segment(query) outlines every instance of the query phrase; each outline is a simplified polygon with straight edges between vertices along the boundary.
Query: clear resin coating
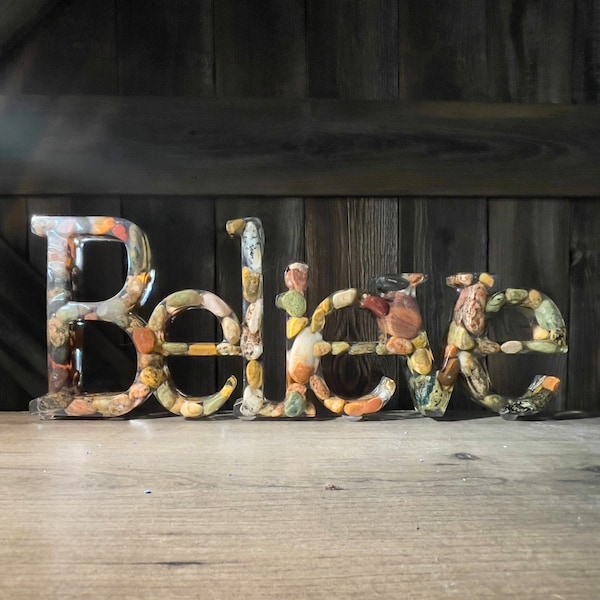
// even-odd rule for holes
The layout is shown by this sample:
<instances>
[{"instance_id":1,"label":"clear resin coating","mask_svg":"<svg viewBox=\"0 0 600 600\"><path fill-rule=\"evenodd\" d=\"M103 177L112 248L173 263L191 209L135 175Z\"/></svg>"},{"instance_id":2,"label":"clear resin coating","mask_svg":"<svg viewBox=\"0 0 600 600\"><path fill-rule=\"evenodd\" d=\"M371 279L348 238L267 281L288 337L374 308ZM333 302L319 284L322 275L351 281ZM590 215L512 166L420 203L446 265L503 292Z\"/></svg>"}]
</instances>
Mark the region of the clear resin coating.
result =
<instances>
[{"instance_id":1,"label":"clear resin coating","mask_svg":"<svg viewBox=\"0 0 600 600\"><path fill-rule=\"evenodd\" d=\"M47 288L48 393L30 403L30 410L44 417L63 416L121 416L144 402L150 393L156 377L162 377L162 362L146 364L137 351L138 367L135 378L129 389L121 392L87 394L82 392L80 340L75 331L76 325L86 321L97 320L115 324L133 337L135 330L145 326L145 322L135 314L135 310L144 302L150 291L154 275L151 265L150 251L147 238L138 226L124 219L108 217L59 217L33 216L32 221L32 232L48 239ZM116 239L124 244L127 254L127 275L122 289L112 298L99 302L78 302L73 300L74 272L82 268L83 244L92 239Z\"/></svg>"}]
</instances>

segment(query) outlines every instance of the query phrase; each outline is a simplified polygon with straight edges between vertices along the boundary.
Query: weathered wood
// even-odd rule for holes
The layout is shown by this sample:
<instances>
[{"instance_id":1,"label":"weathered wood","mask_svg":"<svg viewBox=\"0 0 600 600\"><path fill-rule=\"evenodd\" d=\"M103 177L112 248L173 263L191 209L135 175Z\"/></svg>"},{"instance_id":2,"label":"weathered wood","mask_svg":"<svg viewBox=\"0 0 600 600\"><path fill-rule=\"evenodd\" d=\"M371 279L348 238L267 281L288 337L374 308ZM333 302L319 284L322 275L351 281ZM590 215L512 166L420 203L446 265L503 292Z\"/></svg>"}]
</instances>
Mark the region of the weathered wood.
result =
<instances>
[{"instance_id":1,"label":"weathered wood","mask_svg":"<svg viewBox=\"0 0 600 600\"><path fill-rule=\"evenodd\" d=\"M339 0L324 2L317 0L307 0L307 54L310 97L370 99L396 98L398 94L398 8L396 3L385 0L357 0L350 3Z\"/></svg>"},{"instance_id":2,"label":"weathered wood","mask_svg":"<svg viewBox=\"0 0 600 600\"><path fill-rule=\"evenodd\" d=\"M599 369L600 361L600 351L597 334L600 329L600 304L597 300L600 296L600 246L598 235L600 224L600 202L592 200L575 200L570 204L571 214L571 242L569 338L569 377L568 388L569 392L568 407L574 410L597 410L600 393Z\"/></svg>"},{"instance_id":3,"label":"weathered wood","mask_svg":"<svg viewBox=\"0 0 600 600\"><path fill-rule=\"evenodd\" d=\"M183 95L212 96L214 92L214 41L213 0L157 0L139 2L128 0L117 1L119 80L119 93L127 95Z\"/></svg>"},{"instance_id":4,"label":"weathered wood","mask_svg":"<svg viewBox=\"0 0 600 600\"><path fill-rule=\"evenodd\" d=\"M114 3L101 3L94 0L79 0L75 2L63 2L52 11L40 26L31 31L25 43L19 45L0 59L0 92L6 94L117 94L116 34Z\"/></svg>"},{"instance_id":5,"label":"weathered wood","mask_svg":"<svg viewBox=\"0 0 600 600\"><path fill-rule=\"evenodd\" d=\"M573 72L573 98L576 103L598 103L600 99L600 6L596 0L576 0L575 7L574 59Z\"/></svg>"},{"instance_id":6,"label":"weathered wood","mask_svg":"<svg viewBox=\"0 0 600 600\"><path fill-rule=\"evenodd\" d=\"M13 45L16 43L42 19L60 0L3 0L0 4L0 57Z\"/></svg>"},{"instance_id":7,"label":"weathered wood","mask_svg":"<svg viewBox=\"0 0 600 600\"><path fill-rule=\"evenodd\" d=\"M469 600L488 598L563 598L586 600L595 597L600 586L597 550L600 533L599 419L506 423L498 417L439 422L397 412L382 420L351 424L338 421L247 423L222 418L193 423L180 418L97 421L41 422L26 414L3 414L0 420L0 501L7 509L0 512L2 580L3 592L8 598L196 598L205 592L212 598L322 598L442 599L452 595Z\"/></svg>"},{"instance_id":8,"label":"weathered wood","mask_svg":"<svg viewBox=\"0 0 600 600\"><path fill-rule=\"evenodd\" d=\"M520 201L502 199L490 201L489 218L489 270L498 275L498 288L503 289L510 287L536 288L553 298L566 320L569 313L569 257L570 217L568 200L543 201L539 200ZM564 354L550 355L529 354L521 356L494 356L489 358L490 372L493 380L504 387L499 391L514 395L522 394L535 375L544 373L558 376L563 383L555 408L567 408L567 358ZM528 326L523 332L528 338L514 338L520 331L500 319L495 330L496 340L502 342L512 339L530 339L531 332Z\"/></svg>"},{"instance_id":9,"label":"weathered wood","mask_svg":"<svg viewBox=\"0 0 600 600\"><path fill-rule=\"evenodd\" d=\"M490 97L487 78L486 31L486 8L488 4L477 0L451 0L440 3L433 0L417 2L410 0L399 0L400 50L400 97L404 99L421 100L503 100Z\"/></svg>"},{"instance_id":10,"label":"weathered wood","mask_svg":"<svg viewBox=\"0 0 600 600\"><path fill-rule=\"evenodd\" d=\"M276 96L303 97L306 92L306 53L305 0L264 0L253 2L241 2L234 0L222 0L215 3L216 92L218 96Z\"/></svg>"},{"instance_id":11,"label":"weathered wood","mask_svg":"<svg viewBox=\"0 0 600 600\"><path fill-rule=\"evenodd\" d=\"M396 102L275 99L209 100L178 98L42 98L2 98L0 113L0 137L4 142L0 163L0 193L137 193L142 194L379 195L393 194L446 195L594 195L600 187L600 139L594 132L600 128L600 112L595 106L499 105L456 103L401 104Z\"/></svg>"}]
</instances>

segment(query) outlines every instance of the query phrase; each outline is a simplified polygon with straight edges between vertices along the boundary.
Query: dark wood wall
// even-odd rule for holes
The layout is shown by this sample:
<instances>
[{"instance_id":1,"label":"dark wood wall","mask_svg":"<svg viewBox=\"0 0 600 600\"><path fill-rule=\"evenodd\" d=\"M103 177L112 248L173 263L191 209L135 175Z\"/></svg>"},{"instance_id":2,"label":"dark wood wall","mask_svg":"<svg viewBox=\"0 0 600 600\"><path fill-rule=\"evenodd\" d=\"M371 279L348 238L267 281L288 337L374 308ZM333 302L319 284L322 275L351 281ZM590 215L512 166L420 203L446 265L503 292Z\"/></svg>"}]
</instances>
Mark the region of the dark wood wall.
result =
<instances>
[{"instance_id":1,"label":"dark wood wall","mask_svg":"<svg viewBox=\"0 0 600 600\"><path fill-rule=\"evenodd\" d=\"M329 98L356 101L370 100L545 104L597 104L600 96L600 2L593 0L252 0L63 0L52 4L42 17L3 47L0 57L0 94L82 95L235 98ZM444 283L445 276L457 271L486 270L497 273L502 287L539 287L556 301L568 322L571 349L567 357L496 360L491 366L495 383L505 392L521 393L535 371L558 373L565 381L557 409L600 409L599 293L600 205L590 194L541 197L526 189L514 197L480 194L369 197L362 192L341 198L323 191L309 197L284 196L94 195L9 195L0 199L0 269L4 283L0 296L0 409L25 409L30 398L45 391L44 294L45 244L29 232L28 221L31 214L120 214L140 225L149 235L158 276L145 313L171 291L191 287L214 290L234 306L240 307L239 248L224 232L226 219L250 215L262 218L266 232L265 293L267 304L267 396L281 399L284 389L284 316L271 305L275 294L282 290L282 272L289 262L305 259L312 267L309 301L312 306L331 291L348 286L366 286L370 277L385 272L424 271L431 277L419 298L433 347L439 352L455 295ZM127 386L132 373L131 348L117 332L87 327L91 346L90 387L113 389ZM384 372L401 380L392 408L412 406L395 359L339 357L326 365L337 392L354 395ZM183 391L207 394L232 371L241 374L237 360L189 359L169 362ZM103 247L89 250L89 262L96 275L86 282L86 292L101 298L120 286L119 251ZM373 338L372 322L349 310L327 326L331 338ZM207 315L192 312L175 322L173 335L210 339L216 328ZM457 391L450 408L469 406L465 396ZM511 178L510 170L489 172L491 188L495 178ZM322 168L328 168L326 151Z\"/></svg>"}]
</instances>

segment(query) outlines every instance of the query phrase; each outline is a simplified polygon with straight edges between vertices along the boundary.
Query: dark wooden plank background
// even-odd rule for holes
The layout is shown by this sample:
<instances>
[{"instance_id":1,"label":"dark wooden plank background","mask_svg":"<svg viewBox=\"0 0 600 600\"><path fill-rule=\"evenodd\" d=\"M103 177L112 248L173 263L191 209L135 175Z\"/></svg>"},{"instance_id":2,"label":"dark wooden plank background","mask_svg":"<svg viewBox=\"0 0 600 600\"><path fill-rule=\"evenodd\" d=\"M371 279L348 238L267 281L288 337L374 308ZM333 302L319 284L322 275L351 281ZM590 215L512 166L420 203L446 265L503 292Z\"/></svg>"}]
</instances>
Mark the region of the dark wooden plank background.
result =
<instances>
[{"instance_id":1,"label":"dark wooden plank background","mask_svg":"<svg viewBox=\"0 0 600 600\"><path fill-rule=\"evenodd\" d=\"M0 265L6 286L0 295L0 319L19 325L3 327L0 342L0 409L26 409L29 398L44 391L44 241L29 234L28 220L33 212L72 214L110 213L136 221L149 235L158 277L145 313L167 293L186 286L214 290L237 308L240 304L239 243L229 239L223 228L228 218L253 215L263 218L266 233L265 290L268 323L267 395L275 399L283 395L283 315L272 306L273 295L282 289L282 273L288 261L306 260L311 263L310 307L338 287L367 285L369 278L381 272L421 270L431 275L421 292L421 304L435 352L440 352L455 293L444 285L445 276L455 271L488 269L499 275L500 285L538 287L552 296L568 319L571 349L568 357L497 361L492 366L494 380L520 393L534 372L548 365L566 379L557 409L600 410L598 227L600 223L600 190L596 179L580 179L565 166L558 176L571 183L557 195L548 185L542 194L519 188L517 171L527 172L529 162L513 155L514 168L487 172L481 162L473 163L473 189L460 187L460 195L433 197L436 182L426 181L410 197L385 189L385 173L377 173L370 190L364 173L341 172L344 196L313 188L309 197L286 192L285 172L278 183L279 197L257 195L249 188L223 198L233 177L216 182L208 196L182 196L156 173L157 195L96 194L91 179L84 196L48 196L56 190L38 190L34 197L11 195L0 198ZM597 105L600 94L600 2L596 0L502 1L367 0L322 2L314 0L193 2L189 0L120 0L107 4L86 0L23 3L23 13L14 17L15 32L2 30L0 57L0 94L13 98L17 95L189 96L214 99L225 106L230 99L341 99L348 102L453 101L468 103L465 114L480 114L477 127L490 132L496 125L486 103L528 103L532 119L550 103ZM89 387L126 386L132 350L117 332L91 331ZM233 370L240 376L239 360L184 359L170 363L178 385L187 392L208 393ZM334 387L344 394L367 387L366 370L398 376L397 362L373 358L333 361L326 366ZM101 297L113 291L122 277L118 251L99 249L89 254L96 277L86 283L85 292ZM172 336L213 339L218 329L208 315L188 313L174 322ZM330 335L366 339L373 335L373 325L354 311L337 314ZM547 140L571 139L561 115L548 120ZM312 166L327 174L339 167L324 149ZM401 380L391 407L408 408L411 403ZM587 148L596 147L597 130L578 136ZM468 406L465 397L456 391L450 408ZM516 190L513 198L492 191L507 188ZM555 172L540 172L538 178L552 182ZM234 128L227 138L235 151L237 141ZM544 139L544 126L536 125L535 134Z\"/></svg>"}]
</instances>

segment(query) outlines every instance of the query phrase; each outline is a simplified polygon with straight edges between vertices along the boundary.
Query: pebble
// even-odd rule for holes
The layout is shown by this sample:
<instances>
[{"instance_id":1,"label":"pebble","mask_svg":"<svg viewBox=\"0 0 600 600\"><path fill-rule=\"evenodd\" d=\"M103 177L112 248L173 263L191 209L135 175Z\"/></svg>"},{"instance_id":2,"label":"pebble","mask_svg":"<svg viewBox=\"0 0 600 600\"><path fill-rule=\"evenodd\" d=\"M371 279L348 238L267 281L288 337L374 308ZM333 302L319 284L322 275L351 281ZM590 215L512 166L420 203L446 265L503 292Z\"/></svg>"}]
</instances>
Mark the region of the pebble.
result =
<instances>
[{"instance_id":1,"label":"pebble","mask_svg":"<svg viewBox=\"0 0 600 600\"><path fill-rule=\"evenodd\" d=\"M493 276L486 272L484 272L480 274L478 278L480 283L481 283L488 288L492 288L495 284L495 280Z\"/></svg>"},{"instance_id":2,"label":"pebble","mask_svg":"<svg viewBox=\"0 0 600 600\"><path fill-rule=\"evenodd\" d=\"M476 400L481 400L489 394L491 383L489 376L478 360L470 352L460 351L459 358L461 366L461 372L466 379L469 388Z\"/></svg>"},{"instance_id":3,"label":"pebble","mask_svg":"<svg viewBox=\"0 0 600 600\"><path fill-rule=\"evenodd\" d=\"M314 356L313 349L316 343L322 341L322 336L318 333L313 333L307 328L297 335L288 353L287 364L288 374L294 382L305 384L309 382L311 376L315 373L319 363L319 358Z\"/></svg>"},{"instance_id":4,"label":"pebble","mask_svg":"<svg viewBox=\"0 0 600 600\"><path fill-rule=\"evenodd\" d=\"M384 406L383 400L379 397L376 396L367 400L360 400L347 402L344 407L343 410L346 415L354 417L359 417L364 415L376 413Z\"/></svg>"},{"instance_id":5,"label":"pebble","mask_svg":"<svg viewBox=\"0 0 600 600\"><path fill-rule=\"evenodd\" d=\"M550 339L550 331L538 325L533 326L532 334L533 340L540 341L546 340Z\"/></svg>"},{"instance_id":6,"label":"pebble","mask_svg":"<svg viewBox=\"0 0 600 600\"><path fill-rule=\"evenodd\" d=\"M319 400L323 401L331 397L331 392L323 378L318 375L314 375L310 377L309 382L310 387L316 396Z\"/></svg>"},{"instance_id":7,"label":"pebble","mask_svg":"<svg viewBox=\"0 0 600 600\"><path fill-rule=\"evenodd\" d=\"M216 344L212 343L204 342L195 343L189 344L188 353L189 356L218 356L219 354Z\"/></svg>"},{"instance_id":8,"label":"pebble","mask_svg":"<svg viewBox=\"0 0 600 600\"><path fill-rule=\"evenodd\" d=\"M288 289L302 293L306 291L308 283L308 277L309 267L304 263L294 263L289 265L284 274L284 280L285 284Z\"/></svg>"},{"instance_id":9,"label":"pebble","mask_svg":"<svg viewBox=\"0 0 600 600\"><path fill-rule=\"evenodd\" d=\"M168 312L172 312L172 309L177 309L200 306L202 303L202 296L196 289L186 289L173 293L166 297L165 302L164 300Z\"/></svg>"},{"instance_id":10,"label":"pebble","mask_svg":"<svg viewBox=\"0 0 600 600\"><path fill-rule=\"evenodd\" d=\"M291 317L301 317L305 314L307 307L306 300L303 294L294 290L290 290L277 296L276 301L277 307L283 309Z\"/></svg>"},{"instance_id":11,"label":"pebble","mask_svg":"<svg viewBox=\"0 0 600 600\"><path fill-rule=\"evenodd\" d=\"M202 404L190 401L184 401L180 408L180 413L183 417L188 418L196 418L202 416L204 410Z\"/></svg>"},{"instance_id":12,"label":"pebble","mask_svg":"<svg viewBox=\"0 0 600 600\"><path fill-rule=\"evenodd\" d=\"M206 310L218 317L225 317L233 312L227 303L214 293L210 292L204 292L202 299L202 304Z\"/></svg>"},{"instance_id":13,"label":"pebble","mask_svg":"<svg viewBox=\"0 0 600 600\"><path fill-rule=\"evenodd\" d=\"M467 332L465 328L452 321L450 324L447 339L447 343L455 346L462 350L472 350L475 346L475 342L471 335Z\"/></svg>"},{"instance_id":14,"label":"pebble","mask_svg":"<svg viewBox=\"0 0 600 600\"><path fill-rule=\"evenodd\" d=\"M491 340L486 337L479 337L474 341L476 341L477 351L481 353L486 355L493 354L500 352L500 344Z\"/></svg>"},{"instance_id":15,"label":"pebble","mask_svg":"<svg viewBox=\"0 0 600 600\"><path fill-rule=\"evenodd\" d=\"M248 306L245 317L245 321L251 333L256 333L261 330L263 319L263 299L259 298ZM239 343L239 336L237 340L229 339L230 343Z\"/></svg>"},{"instance_id":16,"label":"pebble","mask_svg":"<svg viewBox=\"0 0 600 600\"><path fill-rule=\"evenodd\" d=\"M561 382L559 378L552 376L547 376L542 383L542 387L550 391L554 394L557 394L560 388Z\"/></svg>"},{"instance_id":17,"label":"pebble","mask_svg":"<svg viewBox=\"0 0 600 600\"><path fill-rule=\"evenodd\" d=\"M240 340L241 332L241 328L239 322L231 316L226 316L221 321L221 325L223 330L223 334L227 342L236 345Z\"/></svg>"},{"instance_id":18,"label":"pebble","mask_svg":"<svg viewBox=\"0 0 600 600\"><path fill-rule=\"evenodd\" d=\"M353 355L359 355L376 354L377 342L356 342L356 343L351 344L348 354Z\"/></svg>"},{"instance_id":19,"label":"pebble","mask_svg":"<svg viewBox=\"0 0 600 600\"><path fill-rule=\"evenodd\" d=\"M148 354L153 351L157 341L154 331L147 327L135 328L132 335L134 343L139 352L143 354Z\"/></svg>"},{"instance_id":20,"label":"pebble","mask_svg":"<svg viewBox=\"0 0 600 600\"><path fill-rule=\"evenodd\" d=\"M329 342L324 341L316 342L313 348L313 355L316 357L323 357L331 352L332 346Z\"/></svg>"},{"instance_id":21,"label":"pebble","mask_svg":"<svg viewBox=\"0 0 600 600\"><path fill-rule=\"evenodd\" d=\"M325 325L326 321L326 312L321 308L317 308L313 314L311 320L311 332L313 333L322 331Z\"/></svg>"},{"instance_id":22,"label":"pebble","mask_svg":"<svg viewBox=\"0 0 600 600\"><path fill-rule=\"evenodd\" d=\"M286 417L293 418L301 416L304 412L306 404L306 400L300 393L296 391L292 391L285 400L284 405L284 413Z\"/></svg>"},{"instance_id":23,"label":"pebble","mask_svg":"<svg viewBox=\"0 0 600 600\"><path fill-rule=\"evenodd\" d=\"M422 348L417 348L408 361L410 369L422 375L428 375L431 371L433 366L432 355L430 350Z\"/></svg>"},{"instance_id":24,"label":"pebble","mask_svg":"<svg viewBox=\"0 0 600 600\"><path fill-rule=\"evenodd\" d=\"M236 356L241 354L241 350L240 346L228 343L229 342L221 342L216 346L219 355L224 356Z\"/></svg>"},{"instance_id":25,"label":"pebble","mask_svg":"<svg viewBox=\"0 0 600 600\"><path fill-rule=\"evenodd\" d=\"M152 313L148 322L148 327L155 332L162 331L164 328L165 323L167 319L167 314L166 307L161 303L156 306Z\"/></svg>"},{"instance_id":26,"label":"pebble","mask_svg":"<svg viewBox=\"0 0 600 600\"><path fill-rule=\"evenodd\" d=\"M561 314L558 308L554 302L548 298L545 298L534 311L534 314L538 324L542 327L550 331L564 328L565 324Z\"/></svg>"},{"instance_id":27,"label":"pebble","mask_svg":"<svg viewBox=\"0 0 600 600\"><path fill-rule=\"evenodd\" d=\"M293 339L301 331L307 326L309 321L306 317L291 317L287 319L286 326L286 337L289 339Z\"/></svg>"},{"instance_id":28,"label":"pebble","mask_svg":"<svg viewBox=\"0 0 600 600\"><path fill-rule=\"evenodd\" d=\"M332 302L335 309L339 309L347 307L353 305L357 301L358 297L358 290L354 288L344 290L340 290L336 292L332 295Z\"/></svg>"},{"instance_id":29,"label":"pebble","mask_svg":"<svg viewBox=\"0 0 600 600\"><path fill-rule=\"evenodd\" d=\"M260 333L252 333L245 329L243 330L240 346L242 354L246 360L255 360L261 357L263 353L263 345Z\"/></svg>"},{"instance_id":30,"label":"pebble","mask_svg":"<svg viewBox=\"0 0 600 600\"><path fill-rule=\"evenodd\" d=\"M405 338L393 336L388 339L385 347L388 352L392 354L401 355L405 356L409 355L413 352L414 348L413 343Z\"/></svg>"},{"instance_id":31,"label":"pebble","mask_svg":"<svg viewBox=\"0 0 600 600\"><path fill-rule=\"evenodd\" d=\"M260 362L256 360L252 360L247 363L246 369L246 376L248 385L254 388L258 388L262 387L263 383L263 370L262 366Z\"/></svg>"},{"instance_id":32,"label":"pebble","mask_svg":"<svg viewBox=\"0 0 600 600\"><path fill-rule=\"evenodd\" d=\"M488 299L486 306L486 312L491 313L495 313L499 311L506 302L506 295L502 292L498 292Z\"/></svg>"},{"instance_id":33,"label":"pebble","mask_svg":"<svg viewBox=\"0 0 600 600\"><path fill-rule=\"evenodd\" d=\"M364 309L368 310L373 313L376 318L380 319L384 317L388 314L390 309L390 303L383 298L379 296L368 295L363 297L361 301L361 305Z\"/></svg>"},{"instance_id":34,"label":"pebble","mask_svg":"<svg viewBox=\"0 0 600 600\"><path fill-rule=\"evenodd\" d=\"M534 309L538 308L541 304L543 300L543 296L539 290L531 289L528 294L528 299L522 303L523 305Z\"/></svg>"},{"instance_id":35,"label":"pebble","mask_svg":"<svg viewBox=\"0 0 600 600\"><path fill-rule=\"evenodd\" d=\"M158 387L154 393L156 397L162 406L168 410L171 410L174 405L179 398L179 394L174 390L168 382L164 382Z\"/></svg>"},{"instance_id":36,"label":"pebble","mask_svg":"<svg viewBox=\"0 0 600 600\"><path fill-rule=\"evenodd\" d=\"M246 221L241 237L242 254L248 267L254 271L260 271L262 266L262 235L256 222L250 219Z\"/></svg>"},{"instance_id":37,"label":"pebble","mask_svg":"<svg viewBox=\"0 0 600 600\"><path fill-rule=\"evenodd\" d=\"M242 272L242 279L243 297L247 302L252 303L256 301L261 294L262 288L262 277L261 273L252 271L247 267L243 267Z\"/></svg>"},{"instance_id":38,"label":"pebble","mask_svg":"<svg viewBox=\"0 0 600 600\"><path fill-rule=\"evenodd\" d=\"M437 376L438 381L443 387L448 388L453 387L455 384L459 374L460 374L460 363L458 358L454 357L448 359L445 364L442 370L438 371Z\"/></svg>"},{"instance_id":39,"label":"pebble","mask_svg":"<svg viewBox=\"0 0 600 600\"><path fill-rule=\"evenodd\" d=\"M331 351L332 355L339 355L348 352L350 348L350 343L343 341L335 341L337 342L332 342L331 346L333 347Z\"/></svg>"},{"instance_id":40,"label":"pebble","mask_svg":"<svg viewBox=\"0 0 600 600\"><path fill-rule=\"evenodd\" d=\"M422 320L419 308L414 298L402 292L392 292L390 308L389 313L381 320L384 324L386 333L392 336L401 337L409 339L415 338L420 332L422 325Z\"/></svg>"},{"instance_id":41,"label":"pebble","mask_svg":"<svg viewBox=\"0 0 600 600\"><path fill-rule=\"evenodd\" d=\"M163 370L153 366L149 366L141 370L139 377L140 381L151 388L156 389L165 379L165 375Z\"/></svg>"},{"instance_id":42,"label":"pebble","mask_svg":"<svg viewBox=\"0 0 600 600\"><path fill-rule=\"evenodd\" d=\"M512 304L517 304L522 302L528 298L529 294L528 290L517 288L507 288L505 292L506 301Z\"/></svg>"},{"instance_id":43,"label":"pebble","mask_svg":"<svg viewBox=\"0 0 600 600\"><path fill-rule=\"evenodd\" d=\"M183 342L164 342L161 346L162 353L169 356L182 355L188 355L189 347L187 343Z\"/></svg>"},{"instance_id":44,"label":"pebble","mask_svg":"<svg viewBox=\"0 0 600 600\"><path fill-rule=\"evenodd\" d=\"M523 349L523 342L516 340L511 340L505 342L501 344L500 348L503 353L508 354L516 354L520 353Z\"/></svg>"},{"instance_id":45,"label":"pebble","mask_svg":"<svg viewBox=\"0 0 600 600\"><path fill-rule=\"evenodd\" d=\"M553 342L545 341L528 341L523 343L526 349L532 352L536 352L550 354L557 353L563 350Z\"/></svg>"}]
</instances>

